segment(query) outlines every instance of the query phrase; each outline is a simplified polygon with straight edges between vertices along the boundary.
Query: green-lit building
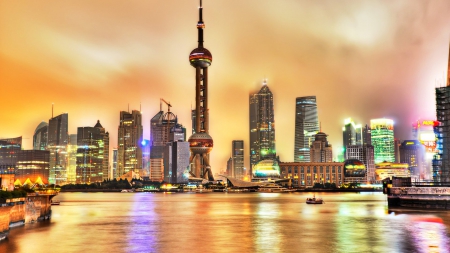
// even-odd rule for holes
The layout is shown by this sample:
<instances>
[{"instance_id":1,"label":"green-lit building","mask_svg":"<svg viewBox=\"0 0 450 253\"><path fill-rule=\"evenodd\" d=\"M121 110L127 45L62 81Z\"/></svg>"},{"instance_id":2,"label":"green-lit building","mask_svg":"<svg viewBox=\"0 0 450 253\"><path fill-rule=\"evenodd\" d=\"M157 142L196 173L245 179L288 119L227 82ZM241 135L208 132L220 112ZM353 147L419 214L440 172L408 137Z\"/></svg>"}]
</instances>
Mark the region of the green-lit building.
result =
<instances>
[{"instance_id":1,"label":"green-lit building","mask_svg":"<svg viewBox=\"0 0 450 253\"><path fill-rule=\"evenodd\" d=\"M388 162L395 162L395 154L394 135L393 120L387 119L381 118L383 119L373 119L370 121L371 125L371 141L374 148L374 156L375 164L380 163L385 161Z\"/></svg>"}]
</instances>

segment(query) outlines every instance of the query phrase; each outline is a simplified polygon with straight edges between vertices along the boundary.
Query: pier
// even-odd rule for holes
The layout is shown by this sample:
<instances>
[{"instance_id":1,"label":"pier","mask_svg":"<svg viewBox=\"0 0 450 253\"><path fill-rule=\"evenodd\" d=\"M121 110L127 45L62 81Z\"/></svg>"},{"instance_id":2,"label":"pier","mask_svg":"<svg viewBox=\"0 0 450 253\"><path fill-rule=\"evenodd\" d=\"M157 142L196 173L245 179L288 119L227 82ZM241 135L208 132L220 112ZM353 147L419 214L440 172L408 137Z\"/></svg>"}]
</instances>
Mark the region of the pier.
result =
<instances>
[{"instance_id":1,"label":"pier","mask_svg":"<svg viewBox=\"0 0 450 253\"><path fill-rule=\"evenodd\" d=\"M46 220L51 218L51 199L58 194L55 191L45 192L39 192L28 194L28 196L20 198L7 199L5 203L0 203L0 240L6 238L9 232L10 228L23 225L26 223L31 223L37 221Z\"/></svg>"}]
</instances>

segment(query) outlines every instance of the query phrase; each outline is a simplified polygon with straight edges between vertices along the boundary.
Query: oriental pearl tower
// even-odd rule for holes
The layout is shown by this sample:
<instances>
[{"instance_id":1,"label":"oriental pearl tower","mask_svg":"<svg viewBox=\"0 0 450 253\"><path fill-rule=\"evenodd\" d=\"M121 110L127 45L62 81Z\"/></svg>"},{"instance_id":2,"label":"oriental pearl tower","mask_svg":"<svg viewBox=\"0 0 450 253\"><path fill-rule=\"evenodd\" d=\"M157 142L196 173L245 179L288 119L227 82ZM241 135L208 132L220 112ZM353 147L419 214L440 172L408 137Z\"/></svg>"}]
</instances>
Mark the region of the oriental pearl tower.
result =
<instances>
[{"instance_id":1,"label":"oriental pearl tower","mask_svg":"<svg viewBox=\"0 0 450 253\"><path fill-rule=\"evenodd\" d=\"M191 171L191 177L206 179L212 181L214 180L209 161L209 154L213 147L213 140L209 133L208 91L208 68L212 62L212 55L207 49L203 47L203 30L205 27L202 17L202 1L200 0L199 15L199 20L197 24L198 36L198 47L191 52L189 56L190 65L194 67L196 71L196 84L195 89L196 93L195 116L195 132L188 140L190 144L190 164L194 165Z\"/></svg>"}]
</instances>

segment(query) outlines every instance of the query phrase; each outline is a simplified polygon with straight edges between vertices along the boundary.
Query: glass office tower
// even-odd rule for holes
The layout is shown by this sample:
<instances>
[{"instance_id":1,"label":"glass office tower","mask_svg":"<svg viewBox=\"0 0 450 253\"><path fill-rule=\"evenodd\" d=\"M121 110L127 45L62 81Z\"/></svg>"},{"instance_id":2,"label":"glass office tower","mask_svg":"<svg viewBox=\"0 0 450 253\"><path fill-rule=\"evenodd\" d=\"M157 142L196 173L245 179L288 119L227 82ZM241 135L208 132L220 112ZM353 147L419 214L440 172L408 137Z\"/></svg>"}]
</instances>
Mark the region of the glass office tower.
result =
<instances>
[{"instance_id":1,"label":"glass office tower","mask_svg":"<svg viewBox=\"0 0 450 253\"><path fill-rule=\"evenodd\" d=\"M310 162L310 147L315 138L314 135L319 132L319 125L316 96L307 96L305 97L297 97L296 100L295 131L294 160L296 162Z\"/></svg>"}]
</instances>

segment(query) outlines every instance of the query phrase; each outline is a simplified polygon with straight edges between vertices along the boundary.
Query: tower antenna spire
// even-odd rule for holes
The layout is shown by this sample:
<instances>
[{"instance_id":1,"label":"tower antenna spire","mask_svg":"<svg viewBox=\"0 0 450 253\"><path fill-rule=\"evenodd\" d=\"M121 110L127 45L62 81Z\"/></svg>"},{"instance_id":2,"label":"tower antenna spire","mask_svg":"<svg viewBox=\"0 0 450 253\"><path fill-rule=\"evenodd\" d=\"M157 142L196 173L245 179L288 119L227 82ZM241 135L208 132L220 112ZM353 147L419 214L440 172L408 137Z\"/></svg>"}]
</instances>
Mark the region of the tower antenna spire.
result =
<instances>
[{"instance_id":1,"label":"tower antenna spire","mask_svg":"<svg viewBox=\"0 0 450 253\"><path fill-rule=\"evenodd\" d=\"M203 48L203 29L205 26L202 17L202 0L200 0L199 15L199 20L197 24L198 32L198 46L199 48Z\"/></svg>"}]
</instances>

